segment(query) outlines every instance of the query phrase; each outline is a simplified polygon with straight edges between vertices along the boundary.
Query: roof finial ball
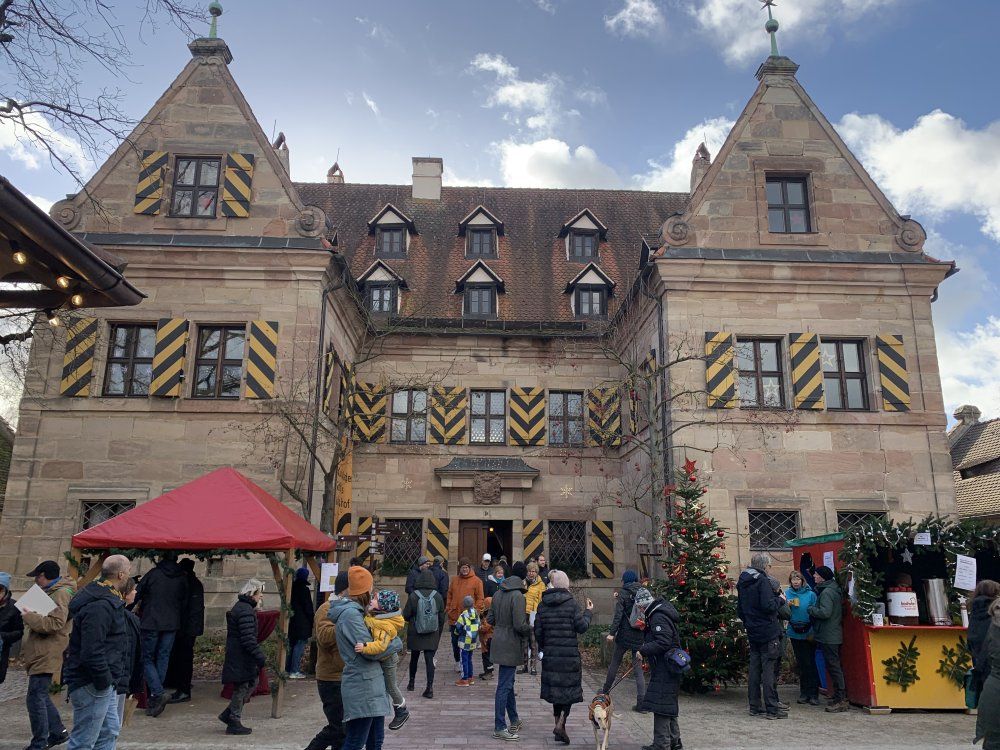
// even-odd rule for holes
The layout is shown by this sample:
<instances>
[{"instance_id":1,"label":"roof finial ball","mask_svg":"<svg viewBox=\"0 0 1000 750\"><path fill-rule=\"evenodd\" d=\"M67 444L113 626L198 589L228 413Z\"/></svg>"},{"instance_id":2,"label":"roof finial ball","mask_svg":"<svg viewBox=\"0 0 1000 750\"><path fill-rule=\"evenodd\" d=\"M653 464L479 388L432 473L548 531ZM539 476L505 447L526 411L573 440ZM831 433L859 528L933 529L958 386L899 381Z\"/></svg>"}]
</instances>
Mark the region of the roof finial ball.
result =
<instances>
[{"instance_id":1,"label":"roof finial ball","mask_svg":"<svg viewBox=\"0 0 1000 750\"><path fill-rule=\"evenodd\" d=\"M216 0L209 3L208 9L212 18L210 27L209 38L217 38L217 18L223 14L223 9L221 3Z\"/></svg>"},{"instance_id":2,"label":"roof finial ball","mask_svg":"<svg viewBox=\"0 0 1000 750\"><path fill-rule=\"evenodd\" d=\"M768 13L768 18L764 27L766 32L770 35L771 57L778 57L779 55L776 38L776 33L779 27L778 21L773 18L771 8L776 6L775 0L760 0L762 3L762 9L766 9Z\"/></svg>"}]
</instances>

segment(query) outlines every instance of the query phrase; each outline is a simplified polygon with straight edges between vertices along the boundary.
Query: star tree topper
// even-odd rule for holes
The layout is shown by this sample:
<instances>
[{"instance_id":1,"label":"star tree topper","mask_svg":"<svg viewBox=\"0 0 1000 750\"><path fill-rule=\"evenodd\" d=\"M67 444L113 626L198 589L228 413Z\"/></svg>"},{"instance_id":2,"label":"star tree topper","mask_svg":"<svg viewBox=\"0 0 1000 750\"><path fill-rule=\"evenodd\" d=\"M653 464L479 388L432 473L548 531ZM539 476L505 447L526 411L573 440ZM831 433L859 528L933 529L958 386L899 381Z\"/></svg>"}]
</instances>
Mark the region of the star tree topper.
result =
<instances>
[{"instance_id":1,"label":"star tree topper","mask_svg":"<svg viewBox=\"0 0 1000 750\"><path fill-rule=\"evenodd\" d=\"M684 472L689 475L693 474L696 469L696 462L688 458L683 465Z\"/></svg>"}]
</instances>

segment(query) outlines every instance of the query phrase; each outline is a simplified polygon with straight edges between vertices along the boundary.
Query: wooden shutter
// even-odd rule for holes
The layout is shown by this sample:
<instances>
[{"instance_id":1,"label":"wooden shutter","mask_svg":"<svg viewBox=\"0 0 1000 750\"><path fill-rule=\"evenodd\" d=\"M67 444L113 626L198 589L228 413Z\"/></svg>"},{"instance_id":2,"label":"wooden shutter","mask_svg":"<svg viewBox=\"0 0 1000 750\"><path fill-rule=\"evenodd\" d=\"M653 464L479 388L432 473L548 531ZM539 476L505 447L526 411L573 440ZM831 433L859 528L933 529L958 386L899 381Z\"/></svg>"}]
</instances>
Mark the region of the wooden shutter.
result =
<instances>
[{"instance_id":1,"label":"wooden shutter","mask_svg":"<svg viewBox=\"0 0 1000 750\"><path fill-rule=\"evenodd\" d=\"M824 410L825 402L819 340L818 335L809 333L789 333L789 348L792 372L793 404L796 409L811 410Z\"/></svg>"},{"instance_id":2,"label":"wooden shutter","mask_svg":"<svg viewBox=\"0 0 1000 750\"><path fill-rule=\"evenodd\" d=\"M522 446L536 446L545 444L546 431L545 416L545 393L543 388L516 388L511 388L509 400L509 433L512 444Z\"/></svg>"},{"instance_id":3,"label":"wooden shutter","mask_svg":"<svg viewBox=\"0 0 1000 750\"><path fill-rule=\"evenodd\" d=\"M60 388L60 395L71 397L88 397L93 376L93 364L98 332L98 319L93 317L78 319L69 326L66 336L66 344Z\"/></svg>"},{"instance_id":4,"label":"wooden shutter","mask_svg":"<svg viewBox=\"0 0 1000 750\"><path fill-rule=\"evenodd\" d=\"M705 332L706 379L707 403L709 408L735 408L738 404L736 393L735 350L734 335L723 332Z\"/></svg>"},{"instance_id":5,"label":"wooden shutter","mask_svg":"<svg viewBox=\"0 0 1000 750\"><path fill-rule=\"evenodd\" d=\"M329 414L332 404L333 395L335 391L337 380L337 359L335 351L331 346L327 351L324 357L324 375L322 395L322 408L324 413Z\"/></svg>"},{"instance_id":6,"label":"wooden shutter","mask_svg":"<svg viewBox=\"0 0 1000 750\"><path fill-rule=\"evenodd\" d=\"M523 520L522 533L523 559L527 560L536 557L544 552L544 522L539 519Z\"/></svg>"},{"instance_id":7,"label":"wooden shutter","mask_svg":"<svg viewBox=\"0 0 1000 750\"><path fill-rule=\"evenodd\" d=\"M388 401L386 391L376 383L368 383L358 382L354 393L353 408L354 432L362 442L383 443L386 437L386 410Z\"/></svg>"},{"instance_id":8,"label":"wooden shutter","mask_svg":"<svg viewBox=\"0 0 1000 750\"><path fill-rule=\"evenodd\" d=\"M276 363L279 323L272 321L253 320L250 324L249 342L246 371L245 396L250 399L268 399L275 397Z\"/></svg>"},{"instance_id":9,"label":"wooden shutter","mask_svg":"<svg viewBox=\"0 0 1000 750\"><path fill-rule=\"evenodd\" d=\"M168 157L168 153L164 151L143 150L141 159L139 176L135 191L134 208L134 214L151 215L157 215L161 212L163 193L163 186Z\"/></svg>"},{"instance_id":10,"label":"wooden shutter","mask_svg":"<svg viewBox=\"0 0 1000 750\"><path fill-rule=\"evenodd\" d=\"M448 519L434 518L427 518L427 525L426 548L429 556L440 555L444 560L445 567L448 561L450 528Z\"/></svg>"},{"instance_id":11,"label":"wooden shutter","mask_svg":"<svg viewBox=\"0 0 1000 750\"><path fill-rule=\"evenodd\" d=\"M431 400L429 414L430 425L429 440L430 444L457 445L462 444L466 441L467 423L467 390L463 387L434 387L430 394Z\"/></svg>"},{"instance_id":12,"label":"wooden shutter","mask_svg":"<svg viewBox=\"0 0 1000 750\"><path fill-rule=\"evenodd\" d=\"M613 521L600 521L594 520L591 524L591 565L593 578L610 579L615 575Z\"/></svg>"},{"instance_id":13,"label":"wooden shutter","mask_svg":"<svg viewBox=\"0 0 1000 750\"><path fill-rule=\"evenodd\" d=\"M371 545L370 541L358 541L354 556L360 560L362 565L366 564L370 553ZM362 516L358 520L357 535L370 535L373 528L373 517Z\"/></svg>"},{"instance_id":14,"label":"wooden shutter","mask_svg":"<svg viewBox=\"0 0 1000 750\"><path fill-rule=\"evenodd\" d=\"M181 384L184 368L189 323L185 318L165 318L158 321L152 368L150 396L177 398L181 393Z\"/></svg>"},{"instance_id":15,"label":"wooden shutter","mask_svg":"<svg viewBox=\"0 0 1000 750\"><path fill-rule=\"evenodd\" d=\"M896 334L878 334L876 338L877 355L882 398L882 409L888 411L910 411L910 395L908 385L908 376L902 335Z\"/></svg>"},{"instance_id":16,"label":"wooden shutter","mask_svg":"<svg viewBox=\"0 0 1000 750\"><path fill-rule=\"evenodd\" d=\"M622 429L620 391L616 388L597 388L587 391L588 427L587 431L590 445L608 447L616 447L621 445Z\"/></svg>"},{"instance_id":17,"label":"wooden shutter","mask_svg":"<svg viewBox=\"0 0 1000 750\"><path fill-rule=\"evenodd\" d=\"M226 157L222 195L222 215L229 217L244 218L249 216L250 211L251 189L255 159L254 154L246 153L230 152Z\"/></svg>"}]
</instances>

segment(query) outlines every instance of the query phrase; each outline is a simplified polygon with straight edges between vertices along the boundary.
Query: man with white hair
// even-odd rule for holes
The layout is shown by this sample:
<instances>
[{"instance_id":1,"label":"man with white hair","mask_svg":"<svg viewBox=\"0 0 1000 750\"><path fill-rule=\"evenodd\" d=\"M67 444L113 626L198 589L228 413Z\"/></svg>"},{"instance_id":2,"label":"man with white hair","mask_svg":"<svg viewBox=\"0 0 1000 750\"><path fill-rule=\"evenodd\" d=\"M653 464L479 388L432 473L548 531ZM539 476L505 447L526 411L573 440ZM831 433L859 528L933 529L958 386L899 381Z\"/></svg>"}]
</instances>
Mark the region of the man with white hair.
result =
<instances>
[{"instance_id":1,"label":"man with white hair","mask_svg":"<svg viewBox=\"0 0 1000 750\"><path fill-rule=\"evenodd\" d=\"M131 670L131 663L126 663L126 626L123 593L131 572L131 561L123 555L111 555L102 562L100 578L86 586L74 596L69 605L69 612L74 624L69 641L63 675L73 709L73 727L69 737L68 750L88 750L113 747L121 728L117 703L116 685L123 676L123 670Z\"/></svg>"},{"instance_id":2,"label":"man with white hair","mask_svg":"<svg viewBox=\"0 0 1000 750\"><path fill-rule=\"evenodd\" d=\"M737 609L748 636L750 655L748 682L749 713L754 716L762 716L768 719L787 719L787 710L779 702L776 685L775 671L780 653L782 629L778 617L779 610L784 601L784 595L774 590L769 579L771 560L768 554L759 551L752 556L750 567L742 572L737 583L738 604ZM763 692L763 706L760 700Z\"/></svg>"}]
</instances>

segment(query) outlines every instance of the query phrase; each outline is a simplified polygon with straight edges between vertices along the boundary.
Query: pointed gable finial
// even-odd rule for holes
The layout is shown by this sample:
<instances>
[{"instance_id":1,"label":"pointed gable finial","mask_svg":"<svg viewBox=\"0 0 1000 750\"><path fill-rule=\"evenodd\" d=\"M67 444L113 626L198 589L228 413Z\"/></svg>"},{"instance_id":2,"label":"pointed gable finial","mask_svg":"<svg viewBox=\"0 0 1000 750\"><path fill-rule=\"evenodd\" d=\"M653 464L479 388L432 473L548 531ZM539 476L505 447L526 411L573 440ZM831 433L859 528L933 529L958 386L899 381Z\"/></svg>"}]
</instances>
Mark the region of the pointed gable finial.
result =
<instances>
[{"instance_id":1,"label":"pointed gable finial","mask_svg":"<svg viewBox=\"0 0 1000 750\"><path fill-rule=\"evenodd\" d=\"M214 39L218 38L217 29L217 18L222 15L223 11L221 3L216 0L213 0L208 7L209 12L212 17L208 39Z\"/></svg>"},{"instance_id":2,"label":"pointed gable finial","mask_svg":"<svg viewBox=\"0 0 1000 750\"><path fill-rule=\"evenodd\" d=\"M773 17L771 8L776 5L775 0L760 0L762 3L762 9L766 9L768 13L768 19L765 24L765 31L769 34L771 50L770 57L779 57L779 55L776 38L776 33L779 27L779 23Z\"/></svg>"}]
</instances>

